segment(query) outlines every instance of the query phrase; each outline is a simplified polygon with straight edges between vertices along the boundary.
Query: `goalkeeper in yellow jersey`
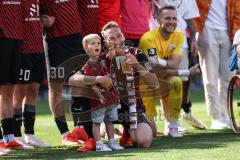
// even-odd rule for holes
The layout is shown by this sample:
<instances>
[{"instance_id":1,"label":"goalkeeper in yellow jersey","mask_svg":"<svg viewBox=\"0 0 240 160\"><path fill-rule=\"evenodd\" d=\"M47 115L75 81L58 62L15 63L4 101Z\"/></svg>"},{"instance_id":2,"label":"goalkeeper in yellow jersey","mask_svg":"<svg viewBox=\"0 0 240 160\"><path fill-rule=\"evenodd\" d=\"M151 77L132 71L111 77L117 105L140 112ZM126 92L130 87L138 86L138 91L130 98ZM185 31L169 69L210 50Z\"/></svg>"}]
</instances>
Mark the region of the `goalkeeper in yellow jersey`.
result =
<instances>
[{"instance_id":1,"label":"goalkeeper in yellow jersey","mask_svg":"<svg viewBox=\"0 0 240 160\"><path fill-rule=\"evenodd\" d=\"M165 6L159 10L158 16L159 28L157 28L147 32L141 37L139 47L148 56L151 63L162 85L157 90L149 92L148 93L144 92L142 96L144 104L146 108L146 113L149 120L152 128L156 135L156 126L154 122L154 118L157 114L155 106L155 99L161 99L161 104L163 107L166 125L165 129L165 133L169 134L172 137L177 138L182 136L178 130L178 126L177 122L179 118L181 108L182 100L182 82L180 76L188 76L198 74L201 72L198 66L194 66L188 70L178 70L182 57L181 46L184 40L184 36L181 31L175 30L177 25L177 14L176 9L172 6ZM141 89L144 90L144 85L142 85Z\"/></svg>"}]
</instances>

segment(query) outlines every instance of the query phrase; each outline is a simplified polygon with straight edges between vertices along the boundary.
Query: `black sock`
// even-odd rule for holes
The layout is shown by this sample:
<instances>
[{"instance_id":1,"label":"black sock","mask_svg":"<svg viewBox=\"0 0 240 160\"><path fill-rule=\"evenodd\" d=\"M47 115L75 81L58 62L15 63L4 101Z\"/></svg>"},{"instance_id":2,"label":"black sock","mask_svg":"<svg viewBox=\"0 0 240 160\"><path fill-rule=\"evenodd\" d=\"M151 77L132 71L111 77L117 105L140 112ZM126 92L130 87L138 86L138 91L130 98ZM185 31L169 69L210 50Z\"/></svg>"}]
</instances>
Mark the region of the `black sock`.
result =
<instances>
[{"instance_id":1,"label":"black sock","mask_svg":"<svg viewBox=\"0 0 240 160\"><path fill-rule=\"evenodd\" d=\"M62 117L55 117L55 123L56 123L59 130L61 134L63 134L69 131L66 121L65 116L60 116Z\"/></svg>"},{"instance_id":2,"label":"black sock","mask_svg":"<svg viewBox=\"0 0 240 160\"><path fill-rule=\"evenodd\" d=\"M122 123L122 125L124 129L124 134L129 137L130 137L129 131L130 127L130 123L125 122L127 123Z\"/></svg>"},{"instance_id":3,"label":"black sock","mask_svg":"<svg viewBox=\"0 0 240 160\"><path fill-rule=\"evenodd\" d=\"M3 140L3 136L1 128L0 129L0 140Z\"/></svg>"},{"instance_id":4,"label":"black sock","mask_svg":"<svg viewBox=\"0 0 240 160\"><path fill-rule=\"evenodd\" d=\"M92 128L92 122L91 121L89 122L83 122L83 124L84 128L87 133L89 137L90 138L94 138Z\"/></svg>"},{"instance_id":5,"label":"black sock","mask_svg":"<svg viewBox=\"0 0 240 160\"><path fill-rule=\"evenodd\" d=\"M35 122L36 108L34 105L25 104L24 106L23 117L23 122L25 129L25 134L34 134L34 126Z\"/></svg>"},{"instance_id":6,"label":"black sock","mask_svg":"<svg viewBox=\"0 0 240 160\"><path fill-rule=\"evenodd\" d=\"M14 120L13 125L13 132L15 137L20 137L22 136L21 132L22 120L23 119L22 114L22 108L16 108L14 109L13 120Z\"/></svg>"},{"instance_id":7,"label":"black sock","mask_svg":"<svg viewBox=\"0 0 240 160\"><path fill-rule=\"evenodd\" d=\"M190 113L191 111L191 107L192 105L190 100L188 103L182 103L182 107L185 113Z\"/></svg>"},{"instance_id":8,"label":"black sock","mask_svg":"<svg viewBox=\"0 0 240 160\"><path fill-rule=\"evenodd\" d=\"M2 119L1 122L3 131L3 135L6 135L13 134L13 120L14 122L13 118L4 118L6 119Z\"/></svg>"}]
</instances>

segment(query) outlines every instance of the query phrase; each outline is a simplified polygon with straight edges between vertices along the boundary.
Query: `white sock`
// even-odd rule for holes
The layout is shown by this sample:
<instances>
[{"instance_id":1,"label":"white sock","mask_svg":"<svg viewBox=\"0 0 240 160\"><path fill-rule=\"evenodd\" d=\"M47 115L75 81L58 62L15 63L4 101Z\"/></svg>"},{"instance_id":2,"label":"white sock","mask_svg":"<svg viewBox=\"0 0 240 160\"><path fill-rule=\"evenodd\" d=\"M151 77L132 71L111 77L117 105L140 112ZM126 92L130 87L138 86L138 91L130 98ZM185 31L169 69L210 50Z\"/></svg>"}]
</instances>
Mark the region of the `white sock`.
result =
<instances>
[{"instance_id":1,"label":"white sock","mask_svg":"<svg viewBox=\"0 0 240 160\"><path fill-rule=\"evenodd\" d=\"M174 128L178 128L178 124L175 122L170 122L168 126L169 129Z\"/></svg>"},{"instance_id":2,"label":"white sock","mask_svg":"<svg viewBox=\"0 0 240 160\"><path fill-rule=\"evenodd\" d=\"M97 141L96 142L96 146L104 144L103 143L101 139Z\"/></svg>"},{"instance_id":3,"label":"white sock","mask_svg":"<svg viewBox=\"0 0 240 160\"><path fill-rule=\"evenodd\" d=\"M114 138L110 138L109 140L109 144L111 144L115 143L115 142Z\"/></svg>"}]
</instances>

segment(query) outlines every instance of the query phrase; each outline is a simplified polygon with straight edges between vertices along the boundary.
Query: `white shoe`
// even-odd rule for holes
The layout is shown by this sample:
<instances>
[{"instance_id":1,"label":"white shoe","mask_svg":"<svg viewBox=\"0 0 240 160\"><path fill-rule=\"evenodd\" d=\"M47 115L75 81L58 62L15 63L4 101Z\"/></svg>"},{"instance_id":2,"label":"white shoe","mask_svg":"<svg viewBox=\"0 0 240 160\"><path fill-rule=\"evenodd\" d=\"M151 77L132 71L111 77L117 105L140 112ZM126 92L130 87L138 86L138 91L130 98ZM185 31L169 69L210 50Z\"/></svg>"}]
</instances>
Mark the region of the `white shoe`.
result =
<instances>
[{"instance_id":1,"label":"white shoe","mask_svg":"<svg viewBox=\"0 0 240 160\"><path fill-rule=\"evenodd\" d=\"M183 115L183 119L187 121L191 125L196 128L199 129L207 129L206 125L204 124L199 120L191 114L191 111L190 113L186 113Z\"/></svg>"},{"instance_id":2,"label":"white shoe","mask_svg":"<svg viewBox=\"0 0 240 160\"><path fill-rule=\"evenodd\" d=\"M45 143L39 139L34 136L36 135L29 134L25 134L25 139L26 143L30 145L36 147L45 148L49 148L52 146L49 144Z\"/></svg>"},{"instance_id":3,"label":"white shoe","mask_svg":"<svg viewBox=\"0 0 240 160\"><path fill-rule=\"evenodd\" d=\"M110 149L115 150L123 150L125 149L121 146L115 143L109 143L108 146Z\"/></svg>"},{"instance_id":4,"label":"white shoe","mask_svg":"<svg viewBox=\"0 0 240 160\"><path fill-rule=\"evenodd\" d=\"M178 130L180 133L184 133L188 131L189 130L185 128L182 123L178 122Z\"/></svg>"},{"instance_id":5,"label":"white shoe","mask_svg":"<svg viewBox=\"0 0 240 160\"><path fill-rule=\"evenodd\" d=\"M21 149L26 150L33 150L34 148L35 147L28 145L30 144L27 144L23 138L19 137L15 137L15 141L20 144L22 145Z\"/></svg>"},{"instance_id":6,"label":"white shoe","mask_svg":"<svg viewBox=\"0 0 240 160\"><path fill-rule=\"evenodd\" d=\"M181 124L177 122L173 122L169 123L170 122L165 121L164 132L165 135L168 135L174 138L182 137L182 134L180 133L183 133L187 131L187 129L185 129L185 128L181 126ZM180 127L181 131L179 129Z\"/></svg>"},{"instance_id":7,"label":"white shoe","mask_svg":"<svg viewBox=\"0 0 240 160\"><path fill-rule=\"evenodd\" d=\"M226 129L228 128L228 126L219 120L217 119L213 120L212 121L211 129L217 130Z\"/></svg>"},{"instance_id":8,"label":"white shoe","mask_svg":"<svg viewBox=\"0 0 240 160\"><path fill-rule=\"evenodd\" d=\"M228 129L232 129L233 127L231 126L233 126L231 121L230 118L224 118L223 123L224 121L224 123Z\"/></svg>"},{"instance_id":9,"label":"white shoe","mask_svg":"<svg viewBox=\"0 0 240 160\"><path fill-rule=\"evenodd\" d=\"M6 156L7 154L7 153L4 149L0 149L0 156Z\"/></svg>"},{"instance_id":10,"label":"white shoe","mask_svg":"<svg viewBox=\"0 0 240 160\"><path fill-rule=\"evenodd\" d=\"M96 146L96 151L100 152L111 151L113 150L106 145L104 144L99 144L97 145Z\"/></svg>"},{"instance_id":11,"label":"white shoe","mask_svg":"<svg viewBox=\"0 0 240 160\"><path fill-rule=\"evenodd\" d=\"M173 138L178 138L182 137L182 135L178 130L178 128L169 128L169 133L167 134Z\"/></svg>"}]
</instances>

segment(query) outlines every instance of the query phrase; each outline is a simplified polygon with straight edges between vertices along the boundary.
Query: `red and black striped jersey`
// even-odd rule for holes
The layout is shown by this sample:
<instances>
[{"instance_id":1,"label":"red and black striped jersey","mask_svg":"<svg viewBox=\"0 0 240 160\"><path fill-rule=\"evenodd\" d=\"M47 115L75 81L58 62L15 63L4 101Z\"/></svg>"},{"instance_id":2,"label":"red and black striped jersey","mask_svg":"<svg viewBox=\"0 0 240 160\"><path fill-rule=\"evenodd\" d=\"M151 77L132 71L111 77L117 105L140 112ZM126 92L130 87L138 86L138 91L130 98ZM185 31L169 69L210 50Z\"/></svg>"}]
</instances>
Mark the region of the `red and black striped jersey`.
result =
<instances>
[{"instance_id":1,"label":"red and black striped jersey","mask_svg":"<svg viewBox=\"0 0 240 160\"><path fill-rule=\"evenodd\" d=\"M82 29L81 31L81 35L84 36L91 33L99 33L98 13L98 7L99 9L98 0L78 0L79 5L79 10L81 18L81 25Z\"/></svg>"},{"instance_id":2,"label":"red and black striped jersey","mask_svg":"<svg viewBox=\"0 0 240 160\"><path fill-rule=\"evenodd\" d=\"M22 15L21 0L0 0L0 36L3 37L11 39L22 39Z\"/></svg>"},{"instance_id":3,"label":"red and black striped jersey","mask_svg":"<svg viewBox=\"0 0 240 160\"><path fill-rule=\"evenodd\" d=\"M39 5L39 0L22 0L22 4L23 22L23 39L21 45L21 52L24 53L43 53L43 39L42 34L43 30L41 24L40 24Z\"/></svg>"},{"instance_id":4,"label":"red and black striped jersey","mask_svg":"<svg viewBox=\"0 0 240 160\"><path fill-rule=\"evenodd\" d=\"M97 108L106 107L110 105L119 103L119 99L117 93L117 92L114 86L109 90L108 91L99 85L98 84L98 89L105 99L104 103L101 103L95 92L91 92L89 93L90 103L92 109ZM90 60L85 64L84 69L84 75L93 76L104 76L109 75L109 65L106 59L105 60L105 56L101 56L96 62L94 62Z\"/></svg>"},{"instance_id":5,"label":"red and black striped jersey","mask_svg":"<svg viewBox=\"0 0 240 160\"><path fill-rule=\"evenodd\" d=\"M130 86L131 88L133 84L135 89L135 93L134 95L136 98L137 109L142 109L140 110L145 111L145 107L142 101L142 99L140 93L139 84L140 86L140 75L138 71L136 70L133 71L134 81L132 85L129 85L129 83L127 79L127 75L124 73L123 72L121 67L118 67L117 62L118 64L117 59L116 57L112 62L111 69L112 73L115 73L115 77L116 85L118 91L119 97L122 103L127 104L121 107L129 107L131 103L130 100L129 94L128 91ZM153 72L148 60L148 59L144 53L140 50L136 48L132 47L125 46L125 54L132 54L137 58L138 62L148 70L151 72ZM123 108L124 110L128 110L128 108Z\"/></svg>"},{"instance_id":6,"label":"red and black striped jersey","mask_svg":"<svg viewBox=\"0 0 240 160\"><path fill-rule=\"evenodd\" d=\"M55 23L49 28L48 29L48 35L50 38L54 38L72 35L73 34L80 33L81 29L80 15L78 9L78 2L76 2L80 0L42 0L40 1L41 5L40 7L41 13L42 15L46 15L55 17Z\"/></svg>"}]
</instances>

